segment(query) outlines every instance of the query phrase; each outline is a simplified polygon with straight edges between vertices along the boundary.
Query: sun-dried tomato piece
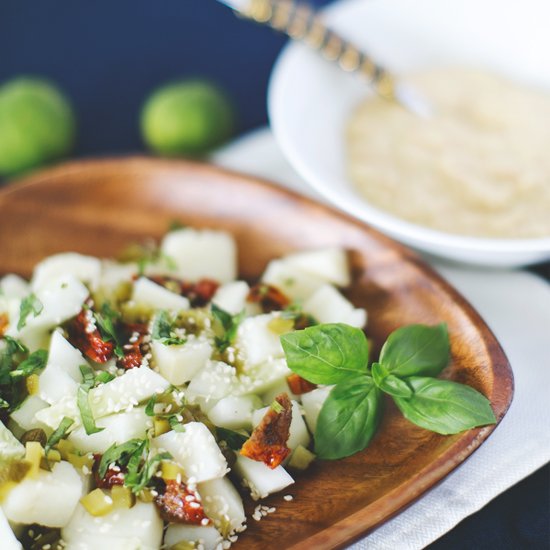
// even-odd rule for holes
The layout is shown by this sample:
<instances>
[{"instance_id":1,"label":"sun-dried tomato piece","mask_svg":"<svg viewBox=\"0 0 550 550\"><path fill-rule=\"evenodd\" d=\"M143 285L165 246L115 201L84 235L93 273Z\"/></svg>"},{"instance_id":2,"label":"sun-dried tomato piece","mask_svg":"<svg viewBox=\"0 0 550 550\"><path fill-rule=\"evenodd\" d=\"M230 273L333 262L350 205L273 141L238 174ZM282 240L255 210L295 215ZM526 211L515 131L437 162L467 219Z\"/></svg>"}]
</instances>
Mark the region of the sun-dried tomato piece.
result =
<instances>
[{"instance_id":1,"label":"sun-dried tomato piece","mask_svg":"<svg viewBox=\"0 0 550 550\"><path fill-rule=\"evenodd\" d=\"M297 395L301 395L312 391L317 388L317 385L310 382L306 380L297 374L293 373L286 378L289 387L293 394Z\"/></svg>"},{"instance_id":2,"label":"sun-dried tomato piece","mask_svg":"<svg viewBox=\"0 0 550 550\"><path fill-rule=\"evenodd\" d=\"M161 516L165 521L177 523L182 523L198 525L208 525L210 521L205 514L200 498L196 492L189 489L184 482L173 480L167 480L164 492L159 492L159 494L155 499L155 503Z\"/></svg>"},{"instance_id":3,"label":"sun-dried tomato piece","mask_svg":"<svg viewBox=\"0 0 550 550\"><path fill-rule=\"evenodd\" d=\"M250 437L244 444L239 453L253 460L263 462L268 466L273 469L280 465L290 452L287 443L290 433L289 431L292 418L292 408L290 400L286 393L282 393L275 398L275 401L279 406L276 411L273 404L265 414L259 425L255 428Z\"/></svg>"},{"instance_id":4,"label":"sun-dried tomato piece","mask_svg":"<svg viewBox=\"0 0 550 550\"><path fill-rule=\"evenodd\" d=\"M77 316L69 322L67 327L70 343L90 359L97 363L105 363L113 356L114 344L103 339L93 320L90 316L93 316L92 310L83 308Z\"/></svg>"},{"instance_id":5,"label":"sun-dried tomato piece","mask_svg":"<svg viewBox=\"0 0 550 550\"><path fill-rule=\"evenodd\" d=\"M104 489L109 489L116 485L123 485L126 471L125 469L118 466L109 466L103 478L99 477L99 466L102 456L103 455L97 453L93 455L94 459L92 470L94 480L96 487Z\"/></svg>"},{"instance_id":6,"label":"sun-dried tomato piece","mask_svg":"<svg viewBox=\"0 0 550 550\"><path fill-rule=\"evenodd\" d=\"M8 313L0 313L0 337L4 336L5 333L9 325L9 318L7 314Z\"/></svg>"},{"instance_id":7,"label":"sun-dried tomato piece","mask_svg":"<svg viewBox=\"0 0 550 550\"><path fill-rule=\"evenodd\" d=\"M281 311L290 305L291 301L283 292L276 287L268 284L262 283L252 286L246 300L251 303L258 303L261 307L264 313L268 313L274 311Z\"/></svg>"},{"instance_id":8,"label":"sun-dried tomato piece","mask_svg":"<svg viewBox=\"0 0 550 550\"><path fill-rule=\"evenodd\" d=\"M192 295L188 295L192 305L196 307L199 306L203 306L210 302L219 286L218 282L214 280L206 278L202 278L193 285Z\"/></svg>"},{"instance_id":9,"label":"sun-dried tomato piece","mask_svg":"<svg viewBox=\"0 0 550 550\"><path fill-rule=\"evenodd\" d=\"M117 366L126 370L139 367L142 365L144 356L143 345L143 341L148 329L147 325L143 323L130 323L124 325L123 330L127 340L127 344L123 345L124 357L117 359Z\"/></svg>"}]
</instances>

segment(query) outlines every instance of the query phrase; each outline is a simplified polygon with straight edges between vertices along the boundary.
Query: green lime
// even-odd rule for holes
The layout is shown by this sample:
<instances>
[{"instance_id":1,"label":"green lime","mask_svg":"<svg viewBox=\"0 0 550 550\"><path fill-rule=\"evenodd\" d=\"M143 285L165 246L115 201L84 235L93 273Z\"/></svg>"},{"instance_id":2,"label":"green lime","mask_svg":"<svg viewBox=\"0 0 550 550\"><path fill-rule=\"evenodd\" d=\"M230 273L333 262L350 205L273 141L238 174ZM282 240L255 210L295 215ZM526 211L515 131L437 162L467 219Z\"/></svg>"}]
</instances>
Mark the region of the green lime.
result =
<instances>
[{"instance_id":1,"label":"green lime","mask_svg":"<svg viewBox=\"0 0 550 550\"><path fill-rule=\"evenodd\" d=\"M74 141L75 131L75 120L70 104L63 94L52 84L40 78L19 77L0 86L0 175L11 176L63 156L69 152Z\"/></svg>"},{"instance_id":2,"label":"green lime","mask_svg":"<svg viewBox=\"0 0 550 550\"><path fill-rule=\"evenodd\" d=\"M198 80L176 82L162 86L149 97L142 110L141 125L143 139L152 150L165 156L192 155L201 155L219 145L229 138L233 129L234 118L232 105L225 94L217 87L209 82Z\"/></svg>"}]
</instances>

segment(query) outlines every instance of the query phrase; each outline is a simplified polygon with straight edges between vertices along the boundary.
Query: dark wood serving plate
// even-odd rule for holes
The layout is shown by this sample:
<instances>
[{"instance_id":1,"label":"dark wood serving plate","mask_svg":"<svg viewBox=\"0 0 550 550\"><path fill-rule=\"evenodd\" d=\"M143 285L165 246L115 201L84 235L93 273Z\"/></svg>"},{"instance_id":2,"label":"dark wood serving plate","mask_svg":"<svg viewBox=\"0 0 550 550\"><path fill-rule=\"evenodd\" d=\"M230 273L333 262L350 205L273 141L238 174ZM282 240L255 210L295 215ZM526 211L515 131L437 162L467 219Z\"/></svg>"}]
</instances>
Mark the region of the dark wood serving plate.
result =
<instances>
[{"instance_id":1,"label":"dark wood serving plate","mask_svg":"<svg viewBox=\"0 0 550 550\"><path fill-rule=\"evenodd\" d=\"M348 295L355 304L369 310L368 334L378 346L393 329L408 323L448 323L452 349L452 362L444 376L473 386L489 398L498 421L502 419L513 397L513 375L502 349L482 319L460 295L410 251L359 222L312 201L253 178L195 163L144 158L73 162L35 175L0 191L0 273L15 272L28 277L35 262L50 254L70 250L102 256L114 255L130 243L149 237L161 237L174 218L192 226L226 229L234 235L239 245L241 277L250 279L258 276L270 259L295 250L331 245L343 246L350 251L355 279ZM295 497L287 503L279 493L266 500L278 510L259 522L250 519L248 529L240 538L236 548L281 549L290 547L322 549L341 547L390 518L431 488L463 461L489 436L496 426L471 430L454 436L442 437L409 424L388 402L383 426L367 450L342 461L317 463L286 491Z\"/></svg>"}]
</instances>

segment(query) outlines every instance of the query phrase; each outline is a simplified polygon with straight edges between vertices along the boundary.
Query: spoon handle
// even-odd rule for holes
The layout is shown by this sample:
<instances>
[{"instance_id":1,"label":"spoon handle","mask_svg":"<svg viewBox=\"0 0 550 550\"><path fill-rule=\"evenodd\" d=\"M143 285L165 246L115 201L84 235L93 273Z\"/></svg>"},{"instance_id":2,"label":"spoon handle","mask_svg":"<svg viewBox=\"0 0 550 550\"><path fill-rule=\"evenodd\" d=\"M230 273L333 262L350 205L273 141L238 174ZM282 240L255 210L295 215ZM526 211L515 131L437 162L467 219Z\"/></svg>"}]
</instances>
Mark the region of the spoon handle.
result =
<instances>
[{"instance_id":1,"label":"spoon handle","mask_svg":"<svg viewBox=\"0 0 550 550\"><path fill-rule=\"evenodd\" d=\"M237 13L260 24L266 24L298 41L302 41L318 51L328 60L335 62L344 70L350 72L356 72L364 76L368 81L381 96L391 99L395 99L395 82L393 76L382 67L373 61L367 54L350 42L344 39L325 25L315 10L306 4L292 0L249 0L245 8L238 10Z\"/></svg>"}]
</instances>

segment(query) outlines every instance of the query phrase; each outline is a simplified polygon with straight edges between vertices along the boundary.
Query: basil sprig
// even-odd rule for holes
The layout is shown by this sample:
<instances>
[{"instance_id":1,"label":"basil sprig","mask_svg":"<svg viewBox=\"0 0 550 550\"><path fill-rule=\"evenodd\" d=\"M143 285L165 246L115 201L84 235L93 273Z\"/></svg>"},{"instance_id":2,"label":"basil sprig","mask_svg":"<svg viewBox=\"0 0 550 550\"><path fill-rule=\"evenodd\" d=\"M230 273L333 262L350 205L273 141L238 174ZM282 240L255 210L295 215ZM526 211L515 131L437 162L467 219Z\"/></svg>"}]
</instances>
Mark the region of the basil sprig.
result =
<instances>
[{"instance_id":1,"label":"basil sprig","mask_svg":"<svg viewBox=\"0 0 550 550\"><path fill-rule=\"evenodd\" d=\"M381 351L379 360L369 365L369 344L361 329L342 324L324 324L282 335L281 341L289 368L310 382L329 385L336 384L321 408L314 436L316 454L322 459L336 459L346 457L366 448L375 434L382 417L383 393L390 395L403 415L414 424L440 434L453 434L476 427L497 422L490 404L484 396L471 387L451 381L434 378L447 366L450 356L450 347L446 324L433 326L413 325L400 328L389 336Z\"/></svg>"},{"instance_id":2,"label":"basil sprig","mask_svg":"<svg viewBox=\"0 0 550 550\"><path fill-rule=\"evenodd\" d=\"M77 405L81 415L82 423L87 435L91 435L101 431L105 428L97 427L89 400L89 392L95 384L96 379L93 369L88 365L81 365L79 368L84 381L79 386L77 392Z\"/></svg>"},{"instance_id":3,"label":"basil sprig","mask_svg":"<svg viewBox=\"0 0 550 550\"><path fill-rule=\"evenodd\" d=\"M20 306L19 319L17 325L17 330L20 330L26 326L27 318L31 313L36 318L42 311L44 306L33 292L21 301Z\"/></svg>"}]
</instances>

